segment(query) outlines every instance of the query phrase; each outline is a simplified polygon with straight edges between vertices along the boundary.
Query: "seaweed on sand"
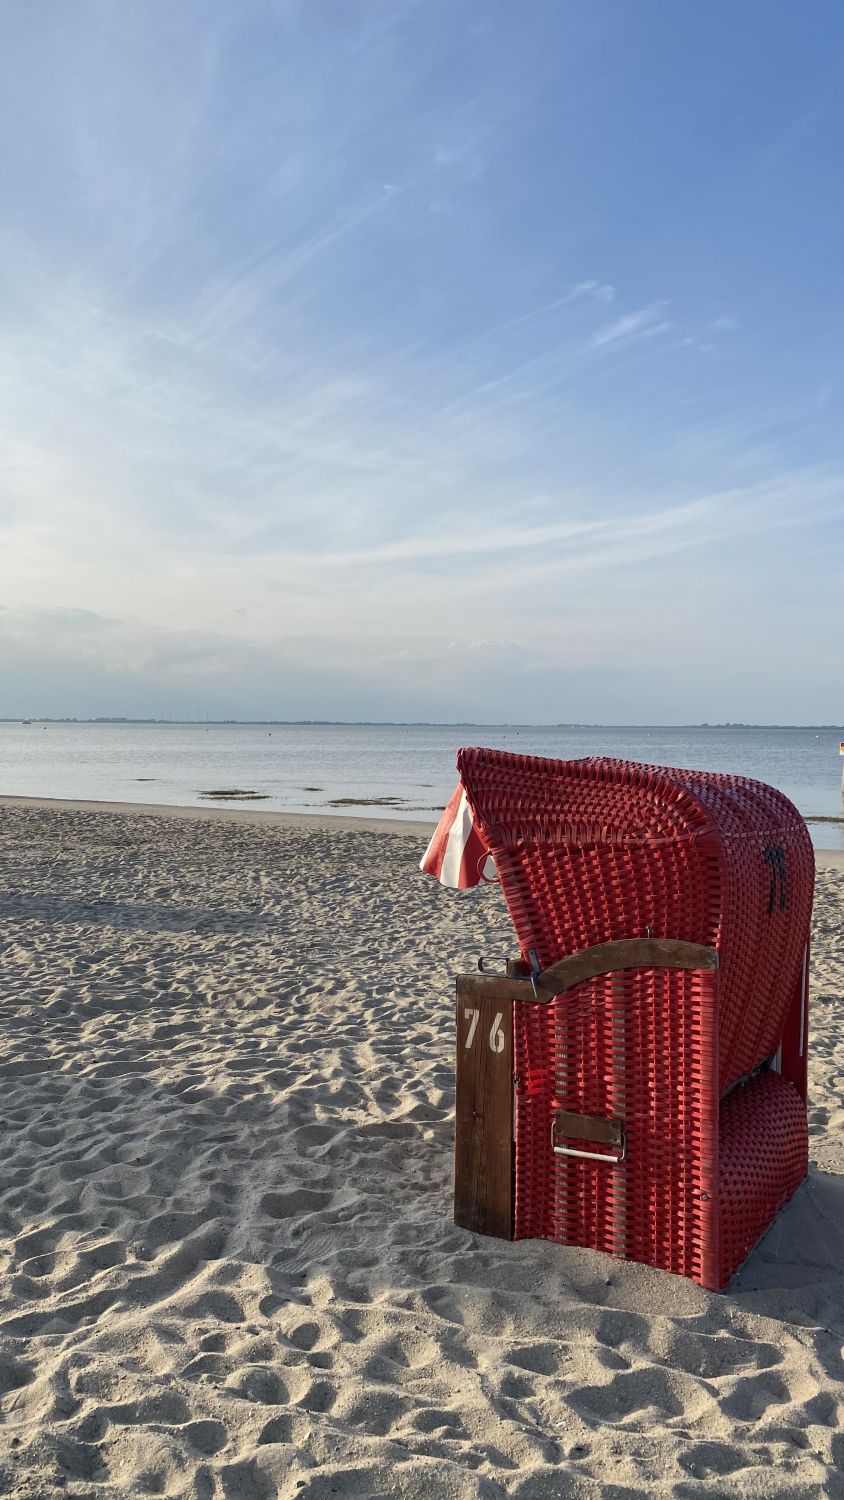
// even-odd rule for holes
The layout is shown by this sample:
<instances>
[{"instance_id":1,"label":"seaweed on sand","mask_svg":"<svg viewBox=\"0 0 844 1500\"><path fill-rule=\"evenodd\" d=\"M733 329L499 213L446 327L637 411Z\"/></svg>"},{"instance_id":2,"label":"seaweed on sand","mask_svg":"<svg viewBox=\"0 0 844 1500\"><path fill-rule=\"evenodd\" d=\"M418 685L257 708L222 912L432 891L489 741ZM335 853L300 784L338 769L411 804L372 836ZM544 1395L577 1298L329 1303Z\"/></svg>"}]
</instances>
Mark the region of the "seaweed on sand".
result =
<instances>
[{"instance_id":1,"label":"seaweed on sand","mask_svg":"<svg viewBox=\"0 0 844 1500\"><path fill-rule=\"evenodd\" d=\"M233 788L223 788L200 791L198 795L206 799L221 800L239 800L244 801L267 800L269 795L257 791Z\"/></svg>"},{"instance_id":2,"label":"seaweed on sand","mask_svg":"<svg viewBox=\"0 0 844 1500\"><path fill-rule=\"evenodd\" d=\"M365 798L343 797L329 800L326 805L332 807L384 806L391 807L401 806L406 799L396 796Z\"/></svg>"}]
</instances>

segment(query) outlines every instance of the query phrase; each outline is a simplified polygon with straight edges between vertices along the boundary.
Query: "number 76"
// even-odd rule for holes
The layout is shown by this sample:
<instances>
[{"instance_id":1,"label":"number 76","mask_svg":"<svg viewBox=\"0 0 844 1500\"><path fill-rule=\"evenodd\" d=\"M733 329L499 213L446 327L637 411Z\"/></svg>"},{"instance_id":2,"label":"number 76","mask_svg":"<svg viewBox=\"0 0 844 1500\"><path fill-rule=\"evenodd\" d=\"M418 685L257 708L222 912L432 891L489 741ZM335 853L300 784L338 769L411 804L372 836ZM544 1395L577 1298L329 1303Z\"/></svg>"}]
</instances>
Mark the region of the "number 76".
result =
<instances>
[{"instance_id":1,"label":"number 76","mask_svg":"<svg viewBox=\"0 0 844 1500\"><path fill-rule=\"evenodd\" d=\"M502 1013L496 1013L489 1034L489 1047L495 1053L500 1053L504 1050L505 1040L503 1031L501 1027ZM479 1010L466 1007L464 1011L464 1018L470 1022L464 1046L467 1050L472 1048L480 1014Z\"/></svg>"}]
</instances>

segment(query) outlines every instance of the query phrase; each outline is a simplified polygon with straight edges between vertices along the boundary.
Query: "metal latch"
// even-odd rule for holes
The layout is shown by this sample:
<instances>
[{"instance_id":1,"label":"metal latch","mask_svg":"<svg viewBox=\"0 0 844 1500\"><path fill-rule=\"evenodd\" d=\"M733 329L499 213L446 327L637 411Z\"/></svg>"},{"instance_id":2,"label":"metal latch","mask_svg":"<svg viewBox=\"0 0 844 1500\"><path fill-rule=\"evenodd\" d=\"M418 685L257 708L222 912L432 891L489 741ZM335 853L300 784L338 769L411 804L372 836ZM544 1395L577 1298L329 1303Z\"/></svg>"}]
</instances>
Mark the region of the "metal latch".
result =
<instances>
[{"instance_id":1,"label":"metal latch","mask_svg":"<svg viewBox=\"0 0 844 1500\"><path fill-rule=\"evenodd\" d=\"M529 950L530 971L529 976L532 988L533 996L536 1001L540 1001L543 997L540 996L537 985L537 981L541 974L541 969L535 949Z\"/></svg>"},{"instance_id":2,"label":"metal latch","mask_svg":"<svg viewBox=\"0 0 844 1500\"><path fill-rule=\"evenodd\" d=\"M575 1157L598 1162L606 1162L617 1165L625 1161L626 1153L626 1135L623 1122L561 1110L556 1112L551 1126L551 1144L555 1154ZM566 1145L559 1144L560 1138L608 1145L615 1148L614 1154L589 1151Z\"/></svg>"}]
</instances>

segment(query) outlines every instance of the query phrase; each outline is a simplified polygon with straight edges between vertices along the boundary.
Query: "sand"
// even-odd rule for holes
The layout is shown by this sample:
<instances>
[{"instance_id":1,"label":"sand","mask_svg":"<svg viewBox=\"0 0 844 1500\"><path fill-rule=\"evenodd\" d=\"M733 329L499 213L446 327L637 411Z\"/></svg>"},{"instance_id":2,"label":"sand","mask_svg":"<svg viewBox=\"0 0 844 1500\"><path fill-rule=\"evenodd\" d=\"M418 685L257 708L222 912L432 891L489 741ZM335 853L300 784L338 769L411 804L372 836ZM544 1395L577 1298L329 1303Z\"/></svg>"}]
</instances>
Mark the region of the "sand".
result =
<instances>
[{"instance_id":1,"label":"sand","mask_svg":"<svg viewBox=\"0 0 844 1500\"><path fill-rule=\"evenodd\" d=\"M24 1497L186 1496L196 1500L263 1500L267 1497L590 1497L844 1496L844 1101L844 869L825 863L819 874L813 961L811 1177L724 1296L636 1265L534 1241L510 1244L474 1237L451 1223L453 1072L452 974L481 955L503 960L515 947L498 890L449 894L416 873L423 830L204 811L186 817L5 803L0 810L0 1274L0 1493Z\"/></svg>"}]
</instances>

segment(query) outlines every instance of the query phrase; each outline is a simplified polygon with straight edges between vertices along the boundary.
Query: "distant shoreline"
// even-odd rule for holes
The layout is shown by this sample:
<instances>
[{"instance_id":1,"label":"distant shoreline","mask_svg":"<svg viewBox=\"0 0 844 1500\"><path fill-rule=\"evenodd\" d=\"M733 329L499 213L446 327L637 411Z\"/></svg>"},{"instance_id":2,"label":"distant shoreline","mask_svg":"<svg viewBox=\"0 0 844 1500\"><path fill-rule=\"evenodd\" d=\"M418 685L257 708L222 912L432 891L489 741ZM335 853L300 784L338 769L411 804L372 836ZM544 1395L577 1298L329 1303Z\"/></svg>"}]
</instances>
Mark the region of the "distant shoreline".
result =
<instances>
[{"instance_id":1,"label":"distant shoreline","mask_svg":"<svg viewBox=\"0 0 844 1500\"><path fill-rule=\"evenodd\" d=\"M511 721L358 721L311 719L282 720L268 719L194 719L132 718L116 716L102 716L87 718L13 715L0 717L0 723L24 726L46 724L116 726L156 725L178 727L265 727L454 729L565 730L658 730L682 731L767 730L780 732L792 730L844 734L844 726L835 724L761 724L733 721L680 724L644 723L607 724L583 722L534 723Z\"/></svg>"}]
</instances>

